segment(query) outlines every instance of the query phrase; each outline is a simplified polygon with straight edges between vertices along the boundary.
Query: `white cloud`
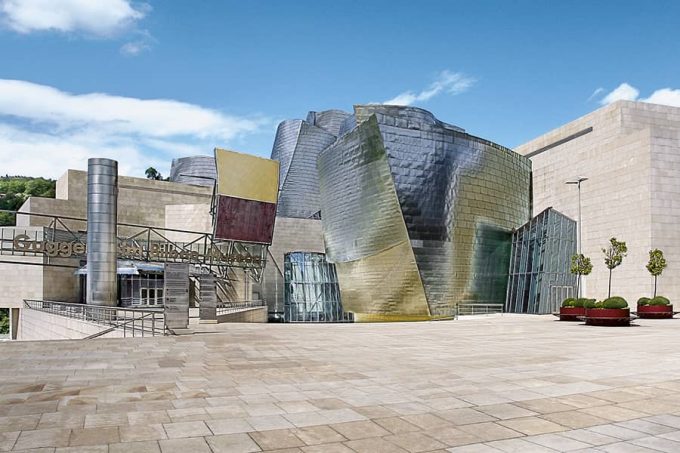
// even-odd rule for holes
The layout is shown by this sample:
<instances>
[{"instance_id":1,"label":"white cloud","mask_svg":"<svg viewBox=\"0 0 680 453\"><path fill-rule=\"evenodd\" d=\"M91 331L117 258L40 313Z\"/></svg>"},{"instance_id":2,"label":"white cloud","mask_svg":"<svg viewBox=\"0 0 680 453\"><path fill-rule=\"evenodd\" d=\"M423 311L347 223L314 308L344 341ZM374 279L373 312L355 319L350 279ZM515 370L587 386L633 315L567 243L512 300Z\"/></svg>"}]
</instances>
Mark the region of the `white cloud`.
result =
<instances>
[{"instance_id":1,"label":"white cloud","mask_svg":"<svg viewBox=\"0 0 680 453\"><path fill-rule=\"evenodd\" d=\"M641 101L650 103L667 105L671 106L680 107L680 89L663 88L658 90L654 91L651 96L645 99L641 99Z\"/></svg>"},{"instance_id":2,"label":"white cloud","mask_svg":"<svg viewBox=\"0 0 680 453\"><path fill-rule=\"evenodd\" d=\"M412 91L407 91L400 94L393 98L383 102L383 104L394 105L411 105L416 102L421 102L426 101L442 93L454 95L459 94L466 91L474 84L475 80L461 73L445 70L440 73L436 80L425 89L417 93Z\"/></svg>"},{"instance_id":3,"label":"white cloud","mask_svg":"<svg viewBox=\"0 0 680 453\"><path fill-rule=\"evenodd\" d=\"M586 102L589 102L605 91L605 89L601 87L600 87L596 89L595 89L591 95L588 98Z\"/></svg>"},{"instance_id":4,"label":"white cloud","mask_svg":"<svg viewBox=\"0 0 680 453\"><path fill-rule=\"evenodd\" d=\"M159 169L167 168L172 157L193 154L209 154L215 146L223 145L246 134L252 134L267 126L269 121L263 118L249 118L227 115L221 112L192 104L166 99L142 99L109 95L104 93L72 94L48 86L22 81L0 79L0 158L3 173L47 176L56 177L68 168L85 168L86 158L99 156L115 158L121 162L121 174L142 174L145 167L154 163Z\"/></svg>"},{"instance_id":5,"label":"white cloud","mask_svg":"<svg viewBox=\"0 0 680 453\"><path fill-rule=\"evenodd\" d=\"M131 41L124 44L120 49L121 54L126 56L133 57L151 49L152 46L156 41L147 30L142 30L137 33L137 38Z\"/></svg>"},{"instance_id":6,"label":"white cloud","mask_svg":"<svg viewBox=\"0 0 680 453\"><path fill-rule=\"evenodd\" d=\"M626 83L622 83L621 85L611 92L600 101L603 106L619 100L639 101L649 103L680 107L680 89L664 88L656 90L647 98L639 98L640 94L638 89Z\"/></svg>"},{"instance_id":7,"label":"white cloud","mask_svg":"<svg viewBox=\"0 0 680 453\"><path fill-rule=\"evenodd\" d=\"M79 32L104 37L109 37L125 29L141 19L147 14L150 8L147 4L138 4L134 5L128 0L0 0L0 15L3 21L10 29L23 34L40 31Z\"/></svg>"},{"instance_id":8,"label":"white cloud","mask_svg":"<svg viewBox=\"0 0 680 453\"><path fill-rule=\"evenodd\" d=\"M624 100L633 101L637 99L639 95L639 90L629 84L624 82L611 92L604 97L600 102L603 106L620 100Z\"/></svg>"}]
</instances>

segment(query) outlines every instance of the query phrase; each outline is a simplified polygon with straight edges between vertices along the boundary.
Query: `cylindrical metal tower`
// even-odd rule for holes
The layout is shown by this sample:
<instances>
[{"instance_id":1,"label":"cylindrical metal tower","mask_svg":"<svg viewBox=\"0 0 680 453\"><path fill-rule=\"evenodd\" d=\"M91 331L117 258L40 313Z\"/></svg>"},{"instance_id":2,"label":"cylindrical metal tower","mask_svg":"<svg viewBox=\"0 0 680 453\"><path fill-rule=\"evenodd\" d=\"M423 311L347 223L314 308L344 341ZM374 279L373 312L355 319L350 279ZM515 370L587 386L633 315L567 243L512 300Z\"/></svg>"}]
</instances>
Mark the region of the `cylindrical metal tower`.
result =
<instances>
[{"instance_id":1,"label":"cylindrical metal tower","mask_svg":"<svg viewBox=\"0 0 680 453\"><path fill-rule=\"evenodd\" d=\"M88 162L87 225L87 279L86 300L87 304L117 306L117 215L118 175L118 161L102 158L90 158Z\"/></svg>"}]
</instances>

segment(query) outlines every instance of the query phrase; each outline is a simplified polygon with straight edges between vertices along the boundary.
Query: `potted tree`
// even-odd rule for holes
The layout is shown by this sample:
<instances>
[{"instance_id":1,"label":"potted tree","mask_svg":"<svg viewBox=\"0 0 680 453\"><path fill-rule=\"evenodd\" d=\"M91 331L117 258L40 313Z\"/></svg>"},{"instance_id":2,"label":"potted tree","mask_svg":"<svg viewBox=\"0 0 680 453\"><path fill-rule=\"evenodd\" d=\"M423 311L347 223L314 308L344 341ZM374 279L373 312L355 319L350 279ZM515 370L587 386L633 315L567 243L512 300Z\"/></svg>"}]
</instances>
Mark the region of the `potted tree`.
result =
<instances>
[{"instance_id":1,"label":"potted tree","mask_svg":"<svg viewBox=\"0 0 680 453\"><path fill-rule=\"evenodd\" d=\"M586 304L586 324L591 325L614 326L626 326L630 324L630 311L627 301L621 297L615 296L611 297L611 289L612 271L621 264L627 253L627 247L625 242L616 239L612 237L608 248L603 248L602 251L605 257L604 261L606 266L609 270L608 297L604 301Z\"/></svg>"},{"instance_id":2,"label":"potted tree","mask_svg":"<svg viewBox=\"0 0 680 453\"><path fill-rule=\"evenodd\" d=\"M593 266L590 258L582 254L574 254L571 258L571 262L570 273L577 275L577 298L581 298L581 282L582 276L587 276L592 272Z\"/></svg>"},{"instance_id":3,"label":"potted tree","mask_svg":"<svg viewBox=\"0 0 680 453\"><path fill-rule=\"evenodd\" d=\"M600 302L586 302L586 313L585 317L587 325L604 326L626 326L630 325L630 310L627 301L621 297L615 296Z\"/></svg>"},{"instance_id":4,"label":"potted tree","mask_svg":"<svg viewBox=\"0 0 680 453\"><path fill-rule=\"evenodd\" d=\"M611 291L612 271L621 264L623 259L627 253L627 247L625 242L616 240L613 236L610 240L610 244L608 248L603 248L602 251L605 256L605 264L609 271L608 294L608 299L611 298Z\"/></svg>"},{"instance_id":5,"label":"potted tree","mask_svg":"<svg viewBox=\"0 0 680 453\"><path fill-rule=\"evenodd\" d=\"M673 311L673 307L668 299L662 296L657 296L651 299L643 297L638 300L637 309L637 314L639 318L652 319L672 318L674 314Z\"/></svg>"},{"instance_id":6,"label":"potted tree","mask_svg":"<svg viewBox=\"0 0 680 453\"><path fill-rule=\"evenodd\" d=\"M647 269L654 278L654 290L652 299L641 297L638 301L637 313L640 318L673 318L673 307L668 299L662 296L657 296L657 278L661 275L667 264L662 251L658 249L654 249L649 251L649 261L646 266Z\"/></svg>"},{"instance_id":7,"label":"potted tree","mask_svg":"<svg viewBox=\"0 0 680 453\"><path fill-rule=\"evenodd\" d=\"M577 298L568 298L561 304L559 316L560 321L577 321L585 315L585 310L584 303L590 299L580 298L581 276L590 274L592 270L592 263L590 259L582 254L574 254L571 258L571 262L570 273L577 275Z\"/></svg>"}]
</instances>

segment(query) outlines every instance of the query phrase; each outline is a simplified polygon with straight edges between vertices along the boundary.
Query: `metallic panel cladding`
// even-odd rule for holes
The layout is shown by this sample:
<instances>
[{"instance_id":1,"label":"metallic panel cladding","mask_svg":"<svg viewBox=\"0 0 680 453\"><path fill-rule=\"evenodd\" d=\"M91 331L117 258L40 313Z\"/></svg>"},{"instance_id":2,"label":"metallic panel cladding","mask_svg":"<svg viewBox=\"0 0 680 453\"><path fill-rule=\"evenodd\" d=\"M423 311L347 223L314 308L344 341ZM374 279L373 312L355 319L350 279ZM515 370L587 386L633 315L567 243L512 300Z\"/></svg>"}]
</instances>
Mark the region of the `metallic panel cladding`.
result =
<instances>
[{"instance_id":1,"label":"metallic panel cladding","mask_svg":"<svg viewBox=\"0 0 680 453\"><path fill-rule=\"evenodd\" d=\"M277 203L278 193L279 162L273 160L233 151L215 148L215 158L217 170L217 193L233 197L269 203Z\"/></svg>"},{"instance_id":2,"label":"metallic panel cladding","mask_svg":"<svg viewBox=\"0 0 680 453\"><path fill-rule=\"evenodd\" d=\"M324 232L329 260L336 262L344 302L346 282L372 278L342 264L371 256L400 242L394 228L396 216L405 227L420 278L414 285L424 288L430 317L450 316L458 302L504 303L510 250L510 231L527 221L530 214L530 161L506 148L465 133L463 129L439 121L430 113L419 108L376 105L355 106L355 116L359 125L322 153L319 159L322 211L324 218ZM390 184L399 202L396 211L374 198L378 185L384 191ZM377 173L373 167L382 153L388 167ZM392 271L388 278L398 282L407 280ZM391 315L408 314L399 306L394 306Z\"/></svg>"},{"instance_id":3,"label":"metallic panel cladding","mask_svg":"<svg viewBox=\"0 0 680 453\"><path fill-rule=\"evenodd\" d=\"M340 135L340 131L344 123L352 114L339 110L327 110L319 112L309 111L306 121L310 124L325 130L336 137Z\"/></svg>"},{"instance_id":4,"label":"metallic panel cladding","mask_svg":"<svg viewBox=\"0 0 680 453\"><path fill-rule=\"evenodd\" d=\"M116 234L117 228L118 163L114 160L99 158L92 158L88 160L87 213L87 269L86 304L117 306L117 255L118 243Z\"/></svg>"},{"instance_id":5,"label":"metallic panel cladding","mask_svg":"<svg viewBox=\"0 0 680 453\"><path fill-rule=\"evenodd\" d=\"M173 182L195 185L213 187L217 177L216 165L214 156L198 156L185 157L173 159L170 172L169 180ZM191 176L200 176L200 178L196 177Z\"/></svg>"},{"instance_id":6,"label":"metallic panel cladding","mask_svg":"<svg viewBox=\"0 0 680 453\"><path fill-rule=\"evenodd\" d=\"M316 164L317 157L320 152L335 141L336 137L322 129L305 122L301 122L294 146L282 146L278 149L292 154L288 155L282 155L289 164L283 174L280 184L278 215L283 217L310 218L316 216L320 209L319 198L318 175ZM277 149L278 134L275 143L275 149ZM284 135L282 141L287 139Z\"/></svg>"},{"instance_id":7,"label":"metallic panel cladding","mask_svg":"<svg viewBox=\"0 0 680 453\"><path fill-rule=\"evenodd\" d=\"M319 198L318 175L316 167L316 161L319 153L334 142L342 124L350 114L339 110L329 110L321 112L309 112L306 121L298 120L286 120L279 124L272 150L271 158L280 162L278 215L282 217L305 218L318 218L320 207Z\"/></svg>"},{"instance_id":8,"label":"metallic panel cladding","mask_svg":"<svg viewBox=\"0 0 680 453\"><path fill-rule=\"evenodd\" d=\"M372 117L321 153L318 160L322 205L324 238L328 260L336 264L345 309L354 312L357 320L370 316L372 320L384 320L395 315L417 317L423 319L429 318L429 310L404 221L376 119Z\"/></svg>"}]
</instances>

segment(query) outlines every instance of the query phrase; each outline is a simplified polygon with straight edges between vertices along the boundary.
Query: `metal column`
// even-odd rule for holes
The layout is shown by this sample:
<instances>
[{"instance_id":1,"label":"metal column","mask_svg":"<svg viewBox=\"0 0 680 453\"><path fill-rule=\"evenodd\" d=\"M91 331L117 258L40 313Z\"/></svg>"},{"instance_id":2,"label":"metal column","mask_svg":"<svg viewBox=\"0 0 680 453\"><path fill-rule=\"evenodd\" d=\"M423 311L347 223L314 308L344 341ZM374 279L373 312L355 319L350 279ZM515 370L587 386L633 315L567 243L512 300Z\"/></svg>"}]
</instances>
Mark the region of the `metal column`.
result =
<instances>
[{"instance_id":1,"label":"metal column","mask_svg":"<svg viewBox=\"0 0 680 453\"><path fill-rule=\"evenodd\" d=\"M87 304L113 306L117 306L117 238L116 234L117 222L118 167L117 161L103 158L90 158L88 162L87 223L87 279L86 300Z\"/></svg>"}]
</instances>

